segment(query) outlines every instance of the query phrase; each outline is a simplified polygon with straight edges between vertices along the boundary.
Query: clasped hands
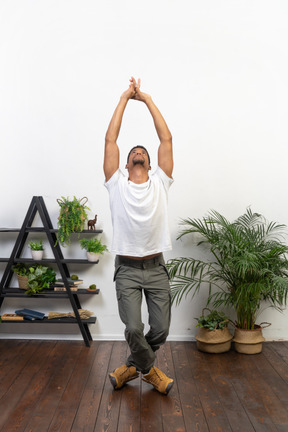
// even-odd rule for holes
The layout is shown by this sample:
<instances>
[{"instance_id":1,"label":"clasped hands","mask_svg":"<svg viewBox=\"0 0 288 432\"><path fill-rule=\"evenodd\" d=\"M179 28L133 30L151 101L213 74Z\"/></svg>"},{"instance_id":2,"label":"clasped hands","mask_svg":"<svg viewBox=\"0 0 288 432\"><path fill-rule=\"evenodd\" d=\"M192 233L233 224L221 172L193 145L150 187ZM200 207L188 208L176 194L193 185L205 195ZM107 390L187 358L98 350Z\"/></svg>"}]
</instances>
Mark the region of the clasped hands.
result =
<instances>
[{"instance_id":1,"label":"clasped hands","mask_svg":"<svg viewBox=\"0 0 288 432\"><path fill-rule=\"evenodd\" d=\"M144 102L146 102L148 97L150 96L140 91L140 87L141 81L139 78L136 83L136 81L134 77L131 77L130 80L130 84L128 89L120 96L129 99L133 99L138 100Z\"/></svg>"}]
</instances>

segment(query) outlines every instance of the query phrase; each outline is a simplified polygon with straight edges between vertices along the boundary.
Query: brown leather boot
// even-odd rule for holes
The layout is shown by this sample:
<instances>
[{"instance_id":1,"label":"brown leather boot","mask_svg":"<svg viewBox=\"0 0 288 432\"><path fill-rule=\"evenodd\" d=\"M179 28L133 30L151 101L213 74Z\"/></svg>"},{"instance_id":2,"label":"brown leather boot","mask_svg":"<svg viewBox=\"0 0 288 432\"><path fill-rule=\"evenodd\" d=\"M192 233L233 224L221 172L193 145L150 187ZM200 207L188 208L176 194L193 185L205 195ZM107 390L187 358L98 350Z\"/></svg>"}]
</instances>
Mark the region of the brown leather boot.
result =
<instances>
[{"instance_id":1,"label":"brown leather boot","mask_svg":"<svg viewBox=\"0 0 288 432\"><path fill-rule=\"evenodd\" d=\"M173 379L169 378L160 370L156 367L154 367L156 366L152 367L148 374L144 375L142 379L144 381L153 385L155 389L161 393L165 394L167 395L171 389L174 383Z\"/></svg>"},{"instance_id":2,"label":"brown leather boot","mask_svg":"<svg viewBox=\"0 0 288 432\"><path fill-rule=\"evenodd\" d=\"M110 381L114 389L118 389L122 388L124 384L132 380L137 378L140 374L135 370L137 369L133 366L128 367L127 365L122 365L122 366L114 370L114 372L110 373L109 376Z\"/></svg>"}]
</instances>

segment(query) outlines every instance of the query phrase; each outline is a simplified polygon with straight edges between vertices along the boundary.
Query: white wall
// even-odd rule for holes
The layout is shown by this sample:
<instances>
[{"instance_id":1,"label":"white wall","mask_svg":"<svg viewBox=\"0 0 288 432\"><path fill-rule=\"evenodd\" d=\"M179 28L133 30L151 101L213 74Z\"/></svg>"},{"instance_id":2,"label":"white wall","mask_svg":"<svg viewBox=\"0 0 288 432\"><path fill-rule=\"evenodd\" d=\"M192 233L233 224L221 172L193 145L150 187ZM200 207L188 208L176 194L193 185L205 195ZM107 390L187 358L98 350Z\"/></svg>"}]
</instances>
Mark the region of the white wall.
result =
<instances>
[{"instance_id":1,"label":"white wall","mask_svg":"<svg viewBox=\"0 0 288 432\"><path fill-rule=\"evenodd\" d=\"M162 112L173 134L175 153L175 181L170 194L170 219L174 249L166 258L191 254L191 241L176 241L179 219L187 217L201 217L213 208L234 220L250 205L269 219L288 224L287 175L288 26L288 4L286 0L219 0L139 1L1 0L0 5L0 131L1 153L0 187L1 193L0 226L20 226L33 195L43 195L55 227L59 210L56 199L65 196L88 197L92 215L98 214L98 228L104 228L103 240L110 245L112 232L107 192L103 185L103 148L105 132L120 95L127 88L129 76L142 77L142 90L150 93ZM107 254L96 267L75 268L87 283L96 282L102 292L82 305L95 312L98 318L97 325L90 327L94 338L123 338L123 326L119 319L112 280L113 256ZM148 147L155 165L158 140L146 107L132 100L127 107L119 140L122 153L121 164L124 168L126 154L133 144L142 144ZM204 291L192 301L188 300L174 309L170 335L170 339L190 339L195 333L195 320L205 303L206 295ZM264 332L268 339L287 339L287 311L282 314L268 309L261 318L274 324ZM49 311L64 311L70 308L62 301L42 304L33 300L6 300L4 304L6 313L23 306ZM66 337L80 337L77 328L40 328L36 325L30 330L37 337L59 336L57 332L66 331ZM11 235L1 234L0 256L6 256L12 249ZM9 325L0 327L0 337L18 337L21 329ZM68 256L81 256L83 252L75 241L73 247L63 252ZM1 274L5 265L0 264Z\"/></svg>"}]
</instances>

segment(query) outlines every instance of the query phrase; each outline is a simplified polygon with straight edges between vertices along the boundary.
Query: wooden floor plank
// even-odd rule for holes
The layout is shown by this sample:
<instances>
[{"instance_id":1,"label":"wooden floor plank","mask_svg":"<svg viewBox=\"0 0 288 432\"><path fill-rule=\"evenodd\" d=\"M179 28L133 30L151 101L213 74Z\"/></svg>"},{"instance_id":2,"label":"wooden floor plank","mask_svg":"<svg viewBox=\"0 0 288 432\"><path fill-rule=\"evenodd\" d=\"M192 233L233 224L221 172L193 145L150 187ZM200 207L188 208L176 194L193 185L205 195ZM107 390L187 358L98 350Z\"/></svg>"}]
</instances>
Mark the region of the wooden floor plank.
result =
<instances>
[{"instance_id":1,"label":"wooden floor plank","mask_svg":"<svg viewBox=\"0 0 288 432\"><path fill-rule=\"evenodd\" d=\"M232 431L228 419L220 401L214 384L209 375L205 361L205 357L207 354L197 351L195 344L188 344L186 348L189 359L190 366L202 406L204 410L209 430L228 432Z\"/></svg>"},{"instance_id":2,"label":"wooden floor plank","mask_svg":"<svg viewBox=\"0 0 288 432\"><path fill-rule=\"evenodd\" d=\"M27 424L31 418L31 412L37 412L37 407L39 400L46 391L49 381L61 363L62 358L65 357L65 352L58 349L56 342L53 347L51 345L51 351L46 355L45 364L41 367L37 373L35 373L30 382L28 387L25 392L25 395L20 402L17 407L13 412L13 416L4 426L9 430L24 431ZM41 423L41 428L44 429L42 422Z\"/></svg>"},{"instance_id":3,"label":"wooden floor plank","mask_svg":"<svg viewBox=\"0 0 288 432\"><path fill-rule=\"evenodd\" d=\"M59 358L56 361L54 373L51 374L51 378L34 408L29 422L25 428L25 432L37 432L39 431L44 432L48 430L56 410L71 377L80 354L80 341L65 341L63 342L58 342L55 349L55 355Z\"/></svg>"},{"instance_id":4,"label":"wooden floor plank","mask_svg":"<svg viewBox=\"0 0 288 432\"><path fill-rule=\"evenodd\" d=\"M173 432L177 429L177 432L185 432L185 427L177 382L175 379L175 372L171 349L171 344L164 344L157 352L157 363L156 363L160 370L164 372L167 376L173 378L174 382L173 386L168 395L163 395L160 400L161 400L161 410L163 429L164 432Z\"/></svg>"},{"instance_id":5,"label":"wooden floor plank","mask_svg":"<svg viewBox=\"0 0 288 432\"><path fill-rule=\"evenodd\" d=\"M231 351L231 360L227 366L229 370L229 374L231 382L240 400L242 405L245 409L256 432L262 432L271 431L276 432L277 429L270 417L261 399L261 395L257 386L257 377L252 373L253 357Z\"/></svg>"},{"instance_id":6,"label":"wooden floor plank","mask_svg":"<svg viewBox=\"0 0 288 432\"><path fill-rule=\"evenodd\" d=\"M98 343L94 342L89 348L83 345L79 347L80 353L71 376L68 384L62 396L48 431L51 432L66 432L71 430L76 412L77 412L86 383L88 377L98 348Z\"/></svg>"},{"instance_id":7,"label":"wooden floor plank","mask_svg":"<svg viewBox=\"0 0 288 432\"><path fill-rule=\"evenodd\" d=\"M233 363L235 359L232 351L224 355L218 354L206 354L205 357L206 368L214 384L219 397L219 400L225 412L231 428L235 432L253 432L254 430L248 415L239 398L231 381L232 376L231 375L231 369L233 369Z\"/></svg>"},{"instance_id":8,"label":"wooden floor plank","mask_svg":"<svg viewBox=\"0 0 288 432\"><path fill-rule=\"evenodd\" d=\"M141 379L139 378L129 382L122 390L122 394L119 415L117 432L140 432L141 430L140 416L141 402Z\"/></svg>"},{"instance_id":9,"label":"wooden floor plank","mask_svg":"<svg viewBox=\"0 0 288 432\"><path fill-rule=\"evenodd\" d=\"M168 396L159 394L153 387L139 378L130 382L120 390L114 391L107 374L124 363L129 352L126 342L93 342L89 349L80 341L34 341L0 340L0 375L0 432L149 432L288 432L288 342L265 342L262 353L257 355L242 355L232 350L228 353L213 355L198 352L195 342L168 342L158 350L156 365L176 382Z\"/></svg>"},{"instance_id":10,"label":"wooden floor plank","mask_svg":"<svg viewBox=\"0 0 288 432\"><path fill-rule=\"evenodd\" d=\"M110 382L109 378L107 373L105 383L103 391L94 432L101 432L106 431L113 432L117 432L118 426L119 415L121 400L123 393L124 389L120 390L114 390ZM127 356L127 342L114 342L111 357L108 366L108 373L111 372L126 362Z\"/></svg>"},{"instance_id":11,"label":"wooden floor plank","mask_svg":"<svg viewBox=\"0 0 288 432\"><path fill-rule=\"evenodd\" d=\"M262 376L262 378L265 382L270 390L277 396L287 411L288 408L288 383L283 380L283 375L281 376L275 369L273 362L271 364L265 355L268 349L266 346L263 350L264 355L258 356L252 358L254 364L258 371Z\"/></svg>"},{"instance_id":12,"label":"wooden floor plank","mask_svg":"<svg viewBox=\"0 0 288 432\"><path fill-rule=\"evenodd\" d=\"M25 400L27 392L30 392L30 384L34 377L44 366L51 350L55 346L55 342L47 341L34 341L31 344L31 351L28 357L25 357L25 367L21 371L15 378L8 390L0 401L1 405L0 430L7 431L12 430L10 426L10 422L14 423L13 417L17 415L17 422L19 419L19 405ZM20 357L19 361L21 361Z\"/></svg>"},{"instance_id":13,"label":"wooden floor plank","mask_svg":"<svg viewBox=\"0 0 288 432\"><path fill-rule=\"evenodd\" d=\"M184 418L186 430L193 432L199 431L204 432L208 432L209 430L196 386L190 366L185 347L188 343L178 342L170 342L171 346L174 365L175 374L174 378L177 384L179 393L180 400Z\"/></svg>"},{"instance_id":14,"label":"wooden floor plank","mask_svg":"<svg viewBox=\"0 0 288 432\"><path fill-rule=\"evenodd\" d=\"M89 375L87 381L81 400L71 431L76 432L89 432L93 431L96 423L99 408L102 394L108 371L107 369L113 346L113 342L103 342L100 343Z\"/></svg>"},{"instance_id":15,"label":"wooden floor plank","mask_svg":"<svg viewBox=\"0 0 288 432\"><path fill-rule=\"evenodd\" d=\"M27 341L7 341L7 345L0 342L0 354L1 352L0 361L0 400L7 391L11 384L13 377L16 377L20 372L33 353L33 349ZM35 345L35 351L38 347Z\"/></svg>"},{"instance_id":16,"label":"wooden floor plank","mask_svg":"<svg viewBox=\"0 0 288 432\"><path fill-rule=\"evenodd\" d=\"M276 353L277 353L284 362L284 363L288 365L288 342L287 344L279 342L275 342L270 346L271 348Z\"/></svg>"},{"instance_id":17,"label":"wooden floor plank","mask_svg":"<svg viewBox=\"0 0 288 432\"><path fill-rule=\"evenodd\" d=\"M287 385L288 383L288 365L282 357L277 351L277 349L274 349L274 345L272 344L265 344L265 348L263 350L263 354L262 354L270 363L278 374Z\"/></svg>"}]
</instances>

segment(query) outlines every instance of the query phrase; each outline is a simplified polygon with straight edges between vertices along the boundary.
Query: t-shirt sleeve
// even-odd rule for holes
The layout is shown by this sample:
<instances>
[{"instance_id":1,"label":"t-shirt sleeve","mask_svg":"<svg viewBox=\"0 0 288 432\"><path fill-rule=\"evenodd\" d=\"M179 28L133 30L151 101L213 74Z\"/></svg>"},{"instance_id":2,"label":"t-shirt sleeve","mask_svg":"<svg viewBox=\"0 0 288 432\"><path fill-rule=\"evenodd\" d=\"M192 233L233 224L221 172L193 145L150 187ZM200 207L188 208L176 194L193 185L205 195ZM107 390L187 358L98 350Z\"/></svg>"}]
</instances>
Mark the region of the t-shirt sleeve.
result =
<instances>
[{"instance_id":1,"label":"t-shirt sleeve","mask_svg":"<svg viewBox=\"0 0 288 432\"><path fill-rule=\"evenodd\" d=\"M174 179L167 176L165 172L158 166L157 165L157 169L155 171L154 175L156 175L159 177L163 184L166 190L167 192L174 181Z\"/></svg>"},{"instance_id":2,"label":"t-shirt sleeve","mask_svg":"<svg viewBox=\"0 0 288 432\"><path fill-rule=\"evenodd\" d=\"M112 191L119 180L121 173L120 169L117 169L115 172L107 182L105 180L104 185L110 193Z\"/></svg>"}]
</instances>

